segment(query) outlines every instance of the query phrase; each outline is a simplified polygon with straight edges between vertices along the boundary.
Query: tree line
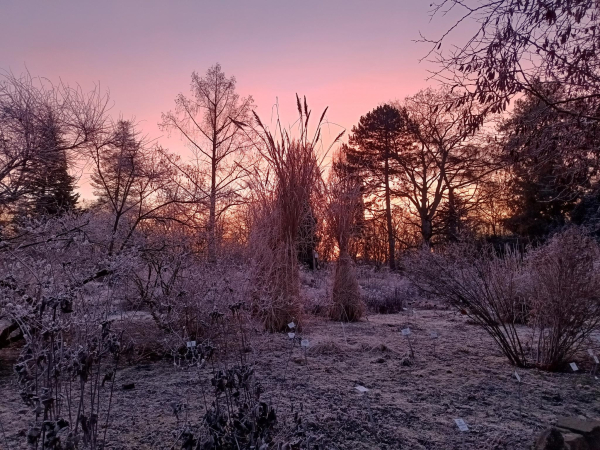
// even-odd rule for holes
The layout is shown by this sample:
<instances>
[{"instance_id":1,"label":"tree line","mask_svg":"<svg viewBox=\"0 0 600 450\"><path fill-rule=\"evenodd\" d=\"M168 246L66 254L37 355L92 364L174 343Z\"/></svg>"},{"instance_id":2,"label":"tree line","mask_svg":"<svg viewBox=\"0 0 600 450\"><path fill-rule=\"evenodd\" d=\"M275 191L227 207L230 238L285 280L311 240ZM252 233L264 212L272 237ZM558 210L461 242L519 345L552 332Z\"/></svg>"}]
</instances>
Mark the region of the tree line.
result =
<instances>
[{"instance_id":1,"label":"tree line","mask_svg":"<svg viewBox=\"0 0 600 450\"><path fill-rule=\"evenodd\" d=\"M314 181L322 194L357 192L353 215L340 240L339 225L323 207L323 197L310 196L298 224L297 252L300 260L313 268L316 254L327 261L342 251L354 260L397 268L397 261L404 250L466 240L541 242L569 222L597 229L599 214L598 154L599 140L597 78L594 49L597 21L586 2L538 4L516 1L504 1L501 8L485 3L478 10L450 0L434 5L434 15L453 5L466 8L465 15L480 21L482 28L473 38L475 45L444 54L445 38L428 40L440 65L438 88L427 88L401 101L387 102L364 114L350 132L346 142L336 147L327 169ZM160 129L180 136L193 155L185 158L148 139L134 122L109 116L109 97L98 89L88 92L24 75L3 74L0 84L0 204L4 239L11 239L29 221L83 211L76 192L77 170L90 170L95 199L85 206L110 222L109 256L126 250L140 230L177 231L193 237L194 249L213 262L227 249L244 249L254 224L252 209L261 201L258 187L270 184L277 166L264 150L273 143L262 141L253 98L238 95L235 77L227 77L218 63L204 74L192 73L189 95L177 95L174 109L162 114ZM531 69L525 70L505 54L510 50L523 57L542 47ZM298 97L299 115L309 112ZM536 38L524 43L522 37L527 33ZM496 29L495 38L480 31ZM347 201L329 198L328 205ZM496 21L480 15L487 10Z\"/></svg>"}]
</instances>

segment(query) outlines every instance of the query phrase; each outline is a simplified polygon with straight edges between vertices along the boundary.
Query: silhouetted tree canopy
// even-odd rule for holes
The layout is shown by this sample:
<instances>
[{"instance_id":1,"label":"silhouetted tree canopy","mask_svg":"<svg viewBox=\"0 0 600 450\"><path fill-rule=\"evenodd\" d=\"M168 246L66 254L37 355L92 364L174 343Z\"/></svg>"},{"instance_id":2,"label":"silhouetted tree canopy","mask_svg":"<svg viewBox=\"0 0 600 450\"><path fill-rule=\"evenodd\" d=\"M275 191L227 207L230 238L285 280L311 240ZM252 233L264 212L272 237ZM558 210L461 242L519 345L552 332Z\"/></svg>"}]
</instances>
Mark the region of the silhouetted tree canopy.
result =
<instances>
[{"instance_id":1,"label":"silhouetted tree canopy","mask_svg":"<svg viewBox=\"0 0 600 450\"><path fill-rule=\"evenodd\" d=\"M406 113L393 106L387 104L378 107L360 118L358 125L354 126L349 141L350 145L347 150L347 159L350 166L361 173L367 194L375 196L384 200L388 240L388 262L391 269L395 269L395 240L392 221L392 186L394 174L398 173L397 157L406 144L409 137Z\"/></svg>"},{"instance_id":2,"label":"silhouetted tree canopy","mask_svg":"<svg viewBox=\"0 0 600 450\"><path fill-rule=\"evenodd\" d=\"M440 66L437 75L440 80L453 86L466 89L473 97L486 106L484 113L505 111L514 94L526 93L543 101L555 110L600 122L600 53L597 46L600 41L600 17L597 0L576 0L572 1L556 0L440 0L432 5L432 15L442 15L451 10L459 15L459 20L437 39L423 39L433 45L429 55L434 55ZM473 21L477 24L477 31L462 44L454 45L449 49L445 45L453 31L463 23ZM565 94L559 99L547 95L540 80L544 83L559 83Z\"/></svg>"},{"instance_id":3,"label":"silhouetted tree canopy","mask_svg":"<svg viewBox=\"0 0 600 450\"><path fill-rule=\"evenodd\" d=\"M572 213L582 199L588 197L599 168L599 150L598 145L600 134L599 124L558 111L531 93L517 102L514 112L500 127L500 131L505 134L504 155L512 173L510 184L512 195L508 203L511 214L504 224L511 232L533 239L540 239L569 222ZM562 87L548 85L543 88L545 97L557 102L565 95ZM580 205L578 215L584 214ZM579 222L585 222L584 218L580 217Z\"/></svg>"}]
</instances>

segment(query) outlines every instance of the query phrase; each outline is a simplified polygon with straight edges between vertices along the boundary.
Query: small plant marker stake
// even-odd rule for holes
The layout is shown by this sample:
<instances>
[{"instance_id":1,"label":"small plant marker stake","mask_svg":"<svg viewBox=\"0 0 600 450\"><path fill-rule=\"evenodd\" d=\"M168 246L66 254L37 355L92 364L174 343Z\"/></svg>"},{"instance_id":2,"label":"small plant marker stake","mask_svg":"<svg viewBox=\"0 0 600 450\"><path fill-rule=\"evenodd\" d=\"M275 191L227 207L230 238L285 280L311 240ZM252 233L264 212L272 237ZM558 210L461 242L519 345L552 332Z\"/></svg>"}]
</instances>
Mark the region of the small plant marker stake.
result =
<instances>
[{"instance_id":1,"label":"small plant marker stake","mask_svg":"<svg viewBox=\"0 0 600 450\"><path fill-rule=\"evenodd\" d=\"M305 359L306 365L308 368L307 351L307 350L310 344L308 339L302 339L301 342L301 347L303 348Z\"/></svg>"},{"instance_id":2,"label":"small plant marker stake","mask_svg":"<svg viewBox=\"0 0 600 450\"><path fill-rule=\"evenodd\" d=\"M430 335L433 340L433 349L434 357L436 354L436 343L438 338L438 334L436 331L432 331L430 334Z\"/></svg>"},{"instance_id":3,"label":"small plant marker stake","mask_svg":"<svg viewBox=\"0 0 600 450\"><path fill-rule=\"evenodd\" d=\"M340 321L342 328L344 336L345 342L347 344L348 344L347 337L345 331L345 329L343 321Z\"/></svg>"},{"instance_id":4,"label":"small plant marker stake","mask_svg":"<svg viewBox=\"0 0 600 450\"><path fill-rule=\"evenodd\" d=\"M469 432L469 428L465 422L462 418L458 418L453 420L456 424L458 428L461 433L462 439L462 444L463 450L465 447L465 443L464 432Z\"/></svg>"},{"instance_id":5,"label":"small plant marker stake","mask_svg":"<svg viewBox=\"0 0 600 450\"><path fill-rule=\"evenodd\" d=\"M514 374L514 375L518 383L518 389L519 409L519 413L522 418L522 406L521 387L521 378L517 371L515 369Z\"/></svg>"},{"instance_id":6,"label":"small plant marker stake","mask_svg":"<svg viewBox=\"0 0 600 450\"><path fill-rule=\"evenodd\" d=\"M369 418L369 422L371 423L373 422L369 398L367 394L369 390L369 389L361 385L358 385L354 387L357 391L364 395L366 400L365 401L367 407Z\"/></svg>"},{"instance_id":7,"label":"small plant marker stake","mask_svg":"<svg viewBox=\"0 0 600 450\"><path fill-rule=\"evenodd\" d=\"M591 378L592 377L595 376L599 362L599 360L597 356L594 353L592 349L588 349L588 353L592 359L594 363L594 365L590 373Z\"/></svg>"},{"instance_id":8,"label":"small plant marker stake","mask_svg":"<svg viewBox=\"0 0 600 450\"><path fill-rule=\"evenodd\" d=\"M579 369L576 363L574 362L570 362L569 365L574 374L575 373L579 370ZM573 380L573 385L575 388L576 381L575 377Z\"/></svg>"},{"instance_id":9,"label":"small plant marker stake","mask_svg":"<svg viewBox=\"0 0 600 450\"><path fill-rule=\"evenodd\" d=\"M408 327L401 330L402 335L406 337L409 345L410 353L411 358L414 358L414 353L410 339L411 329Z\"/></svg>"}]
</instances>

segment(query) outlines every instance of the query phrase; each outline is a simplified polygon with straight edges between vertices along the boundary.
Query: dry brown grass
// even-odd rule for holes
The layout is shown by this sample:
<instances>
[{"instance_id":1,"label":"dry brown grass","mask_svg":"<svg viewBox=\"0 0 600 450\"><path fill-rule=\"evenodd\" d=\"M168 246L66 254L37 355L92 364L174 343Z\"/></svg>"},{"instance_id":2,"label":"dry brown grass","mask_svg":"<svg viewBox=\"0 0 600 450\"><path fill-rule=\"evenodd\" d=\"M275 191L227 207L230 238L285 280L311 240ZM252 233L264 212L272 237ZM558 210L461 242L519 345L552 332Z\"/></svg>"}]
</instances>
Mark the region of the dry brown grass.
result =
<instances>
[{"instance_id":1,"label":"dry brown grass","mask_svg":"<svg viewBox=\"0 0 600 450\"><path fill-rule=\"evenodd\" d=\"M356 224L357 218L361 212L360 207L360 182L357 177L347 171L343 152L339 152L334 159L333 167L328 187L329 200L327 222L329 231L337 243L339 251L338 259L336 264L332 294L333 303L329 314L331 319L338 321L346 321L351 322L359 320L364 314L365 308L362 300L359 286L354 268L354 263L349 255L348 250L351 239L356 235Z\"/></svg>"},{"instance_id":2,"label":"dry brown grass","mask_svg":"<svg viewBox=\"0 0 600 450\"><path fill-rule=\"evenodd\" d=\"M360 294L360 290L354 268L354 264L349 255L347 253L340 255L336 265L332 295L333 304L330 310L330 318L334 320L351 322L359 320L364 314L365 308Z\"/></svg>"},{"instance_id":3,"label":"dry brown grass","mask_svg":"<svg viewBox=\"0 0 600 450\"><path fill-rule=\"evenodd\" d=\"M298 251L301 225L322 191L322 161L317 154L317 146L320 141L320 129L325 113L321 116L314 135L309 138L308 131L309 111L305 99L303 107L298 97L299 137L293 140L278 121L274 134L265 127L255 113L255 123L250 132L265 163L264 171L258 171L252 187L256 196L253 233L251 239L251 249L253 261L253 311L263 322L266 330L273 332L285 331L289 322L300 323L303 309L300 293ZM246 124L238 124L247 130Z\"/></svg>"}]
</instances>

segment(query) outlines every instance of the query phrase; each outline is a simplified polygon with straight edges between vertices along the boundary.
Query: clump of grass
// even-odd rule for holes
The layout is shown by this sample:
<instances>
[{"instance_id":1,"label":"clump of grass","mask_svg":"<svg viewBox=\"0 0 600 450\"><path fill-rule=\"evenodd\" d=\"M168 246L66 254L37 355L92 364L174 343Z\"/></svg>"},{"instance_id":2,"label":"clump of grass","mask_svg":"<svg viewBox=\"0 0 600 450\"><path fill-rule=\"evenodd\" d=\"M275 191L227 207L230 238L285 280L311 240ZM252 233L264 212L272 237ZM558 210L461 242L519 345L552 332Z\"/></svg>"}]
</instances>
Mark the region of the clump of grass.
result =
<instances>
[{"instance_id":1,"label":"clump of grass","mask_svg":"<svg viewBox=\"0 0 600 450\"><path fill-rule=\"evenodd\" d=\"M346 253L339 256L336 266L332 294L333 305L331 307L329 315L331 319L338 321L344 321L351 322L358 321L364 314L364 307L354 269L354 264L350 256Z\"/></svg>"},{"instance_id":2,"label":"clump of grass","mask_svg":"<svg viewBox=\"0 0 600 450\"><path fill-rule=\"evenodd\" d=\"M238 122L238 125L251 134L266 165L265 172L258 174L252 188L256 195L254 231L251 241L251 250L254 263L254 313L261 318L266 330L273 332L285 331L288 322L293 321L300 325L303 308L300 292L300 280L298 254L301 236L300 228L314 209L312 205L322 192L322 161L317 154L317 147L320 142L321 128L326 110L318 121L315 134L309 138L308 127L310 113L305 98L303 106L297 96L299 119L299 138L291 138L278 119L274 134L264 126L258 115L254 114L255 124L251 127Z\"/></svg>"},{"instance_id":3,"label":"clump of grass","mask_svg":"<svg viewBox=\"0 0 600 450\"><path fill-rule=\"evenodd\" d=\"M330 231L338 245L339 253L336 265L332 293L332 304L329 314L331 320L352 322L358 320L363 316L365 308L362 300L359 286L354 268L354 263L348 252L351 240L355 235L357 218L360 213L360 182L356 175L348 170L343 150L334 159L333 167L329 183L329 199L327 223Z\"/></svg>"},{"instance_id":4,"label":"clump of grass","mask_svg":"<svg viewBox=\"0 0 600 450\"><path fill-rule=\"evenodd\" d=\"M341 345L336 342L331 340L327 340L316 344L310 348L310 353L313 355L341 355L345 354L348 349L348 346Z\"/></svg>"}]
</instances>

